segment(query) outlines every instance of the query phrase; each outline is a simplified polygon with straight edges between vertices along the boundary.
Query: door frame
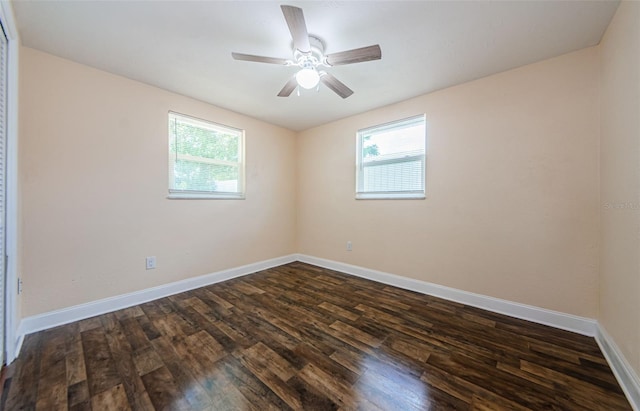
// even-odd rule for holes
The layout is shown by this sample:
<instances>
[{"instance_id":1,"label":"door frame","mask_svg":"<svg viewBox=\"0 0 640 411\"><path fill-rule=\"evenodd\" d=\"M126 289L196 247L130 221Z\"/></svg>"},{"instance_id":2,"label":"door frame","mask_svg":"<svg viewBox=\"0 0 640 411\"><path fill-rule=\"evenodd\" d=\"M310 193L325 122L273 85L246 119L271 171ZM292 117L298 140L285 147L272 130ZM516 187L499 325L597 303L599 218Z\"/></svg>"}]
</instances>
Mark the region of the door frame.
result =
<instances>
[{"instance_id":1,"label":"door frame","mask_svg":"<svg viewBox=\"0 0 640 411\"><path fill-rule=\"evenodd\" d=\"M8 44L7 59L8 63L7 72L7 116L6 175L6 249L7 261L5 291L5 355L6 363L10 364L18 355L24 336L19 334L18 304L19 300L18 289L19 252L18 241L19 230L18 223L18 116L19 56L20 42L15 19L10 1L2 0L0 4L0 20L7 36Z\"/></svg>"}]
</instances>

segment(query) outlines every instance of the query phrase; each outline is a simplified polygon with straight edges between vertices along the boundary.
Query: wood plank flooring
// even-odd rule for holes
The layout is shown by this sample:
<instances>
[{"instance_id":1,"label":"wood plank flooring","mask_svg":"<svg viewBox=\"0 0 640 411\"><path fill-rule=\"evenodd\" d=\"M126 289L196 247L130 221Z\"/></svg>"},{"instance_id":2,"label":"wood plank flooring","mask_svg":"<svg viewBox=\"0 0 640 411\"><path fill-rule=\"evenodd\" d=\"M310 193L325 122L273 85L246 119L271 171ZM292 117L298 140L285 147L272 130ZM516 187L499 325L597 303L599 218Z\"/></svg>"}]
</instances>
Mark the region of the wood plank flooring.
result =
<instances>
[{"instance_id":1,"label":"wood plank flooring","mask_svg":"<svg viewBox=\"0 0 640 411\"><path fill-rule=\"evenodd\" d=\"M19 359L9 367L1 402L6 410L266 410L304 409L309 410L627 410L631 409L594 339L300 263L294 263L26 336Z\"/></svg>"}]
</instances>

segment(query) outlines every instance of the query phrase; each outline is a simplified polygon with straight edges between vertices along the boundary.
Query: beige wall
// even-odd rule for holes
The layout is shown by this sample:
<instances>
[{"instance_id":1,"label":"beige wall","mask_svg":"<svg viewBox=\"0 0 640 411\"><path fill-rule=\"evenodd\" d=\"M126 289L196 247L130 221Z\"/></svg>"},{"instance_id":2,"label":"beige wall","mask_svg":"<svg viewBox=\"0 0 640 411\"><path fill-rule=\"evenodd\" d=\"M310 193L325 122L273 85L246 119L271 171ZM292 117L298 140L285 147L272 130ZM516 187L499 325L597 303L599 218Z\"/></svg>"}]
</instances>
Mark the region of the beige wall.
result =
<instances>
[{"instance_id":1,"label":"beige wall","mask_svg":"<svg viewBox=\"0 0 640 411\"><path fill-rule=\"evenodd\" d=\"M291 172L295 167L295 136L293 132L200 102L23 47L21 51L20 106L20 179L22 197L22 276L24 280L23 316L28 316L288 254L295 252L295 182ZM167 114L170 110L246 129L247 191L245 200L167 200ZM145 256L157 256L158 269L145 271Z\"/></svg>"},{"instance_id":2,"label":"beige wall","mask_svg":"<svg viewBox=\"0 0 640 411\"><path fill-rule=\"evenodd\" d=\"M597 309L598 245L598 147L599 125L598 83L599 71L597 47L583 50L430 94L302 132L298 138L298 252L357 265L464 290L586 317L595 318ZM354 200L355 133L358 129L426 112L428 125L427 200ZM347 240L353 241L353 252L345 251Z\"/></svg>"},{"instance_id":3,"label":"beige wall","mask_svg":"<svg viewBox=\"0 0 640 411\"><path fill-rule=\"evenodd\" d=\"M601 172L601 261L599 322L611 335L635 371L640 376L640 3L626 1L621 3L601 43L601 152L600 156Z\"/></svg>"}]
</instances>

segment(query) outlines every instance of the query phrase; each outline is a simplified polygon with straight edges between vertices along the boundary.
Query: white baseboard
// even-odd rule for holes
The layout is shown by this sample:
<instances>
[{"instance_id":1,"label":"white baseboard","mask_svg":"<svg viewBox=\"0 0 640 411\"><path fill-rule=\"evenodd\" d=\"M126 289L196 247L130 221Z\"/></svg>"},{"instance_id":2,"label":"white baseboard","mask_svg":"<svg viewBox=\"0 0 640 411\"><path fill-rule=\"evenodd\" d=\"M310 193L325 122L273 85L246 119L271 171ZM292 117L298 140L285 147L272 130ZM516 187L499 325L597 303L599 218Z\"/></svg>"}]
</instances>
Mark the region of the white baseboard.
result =
<instances>
[{"instance_id":1,"label":"white baseboard","mask_svg":"<svg viewBox=\"0 0 640 411\"><path fill-rule=\"evenodd\" d=\"M125 308L153 300L248 274L292 262L296 260L421 293L430 295L522 319L590 336L596 336L596 321L586 318L473 293L396 275L336 261L300 254L294 254L246 265L122 295L99 300L24 318L18 328L17 345L21 345L23 336L31 333Z\"/></svg>"},{"instance_id":2,"label":"white baseboard","mask_svg":"<svg viewBox=\"0 0 640 411\"><path fill-rule=\"evenodd\" d=\"M640 411L640 379L638 375L631 366L626 359L615 342L602 325L598 324L596 335L596 340L608 363L631 405L635 411Z\"/></svg>"},{"instance_id":3,"label":"white baseboard","mask_svg":"<svg viewBox=\"0 0 640 411\"><path fill-rule=\"evenodd\" d=\"M17 344L21 345L23 336L31 333L125 308L197 288L249 274L270 268L296 261L296 254L290 255L267 260L179 281L139 291L108 298L24 318L20 323L18 330L19 340ZM19 353L19 346L15 353Z\"/></svg>"},{"instance_id":4,"label":"white baseboard","mask_svg":"<svg viewBox=\"0 0 640 411\"><path fill-rule=\"evenodd\" d=\"M18 328L15 353L16 358L20 351L25 335L57 326L99 315L230 279L296 261L303 262L405 289L442 298L494 312L590 336L594 336L617 379L635 411L640 411L640 379L605 329L600 325L595 320L473 293L358 266L302 254L294 254L246 265L139 291L24 318Z\"/></svg>"},{"instance_id":5,"label":"white baseboard","mask_svg":"<svg viewBox=\"0 0 640 411\"><path fill-rule=\"evenodd\" d=\"M7 355L7 359L6 364L7 365L11 364L14 360L16 360L19 354L24 341L25 335L26 334L21 333L20 329L20 325L16 331L17 337L14 343L13 349L10 354Z\"/></svg>"},{"instance_id":6,"label":"white baseboard","mask_svg":"<svg viewBox=\"0 0 640 411\"><path fill-rule=\"evenodd\" d=\"M600 325L595 320L473 293L358 266L302 254L294 254L246 265L114 297L104 299L24 318L18 328L15 353L16 357L20 351L25 335L57 326L103 314L208 285L242 276L295 261L299 261L413 291L442 298L494 312L590 336L594 336L613 372L635 411L640 411L640 379L605 329Z\"/></svg>"},{"instance_id":7,"label":"white baseboard","mask_svg":"<svg viewBox=\"0 0 640 411\"><path fill-rule=\"evenodd\" d=\"M461 303L467 305L518 318L589 336L596 336L596 321L591 319L500 299L464 291L431 283L400 276L331 260L319 258L298 253L297 260L311 264L409 290Z\"/></svg>"}]
</instances>

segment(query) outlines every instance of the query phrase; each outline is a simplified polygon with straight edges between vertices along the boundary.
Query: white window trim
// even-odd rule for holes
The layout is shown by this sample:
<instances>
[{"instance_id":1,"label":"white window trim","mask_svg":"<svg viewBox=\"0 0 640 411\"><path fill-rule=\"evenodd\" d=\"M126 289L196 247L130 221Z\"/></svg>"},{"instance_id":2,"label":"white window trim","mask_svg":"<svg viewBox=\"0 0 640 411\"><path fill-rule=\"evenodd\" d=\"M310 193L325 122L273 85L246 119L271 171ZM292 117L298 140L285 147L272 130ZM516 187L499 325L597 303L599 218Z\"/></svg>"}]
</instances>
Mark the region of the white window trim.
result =
<instances>
[{"instance_id":1,"label":"white window trim","mask_svg":"<svg viewBox=\"0 0 640 411\"><path fill-rule=\"evenodd\" d=\"M214 192L206 191L182 190L169 188L169 193L166 198L169 199L181 199L186 200L191 199L198 200L217 199L242 200L246 199L245 172L246 163L245 162L245 130L221 124L208 120L195 117L172 111L169 111L169 116L175 115L187 120L193 120L200 128L201 122L205 123L207 129L218 131L227 131L230 129L239 132L240 136L240 153L238 162L232 162L207 158L196 157L188 155L178 155L177 158L196 160L204 163L226 165L238 166L239 177L238 178L238 184L241 188L240 192L226 192L218 191ZM168 154L168 163L169 185L172 186L174 177L172 166L172 158Z\"/></svg>"},{"instance_id":2,"label":"white window trim","mask_svg":"<svg viewBox=\"0 0 640 411\"><path fill-rule=\"evenodd\" d=\"M356 158L355 181L356 188L355 195L355 200L374 200L378 199L382 200L393 199L426 199L426 173L427 151L426 114L422 114L415 116L409 117L358 130L356 133ZM362 189L359 175L364 172L364 165L362 159L362 136L371 130L379 131L393 128L397 123L408 122L421 119L425 122L425 136L424 155L414 156L411 158L422 157L422 166L423 186L423 190L392 192L387 191L383 192L366 192ZM375 160L370 163L384 164L385 163L395 163L398 161L388 160L384 160L377 162Z\"/></svg>"}]
</instances>

